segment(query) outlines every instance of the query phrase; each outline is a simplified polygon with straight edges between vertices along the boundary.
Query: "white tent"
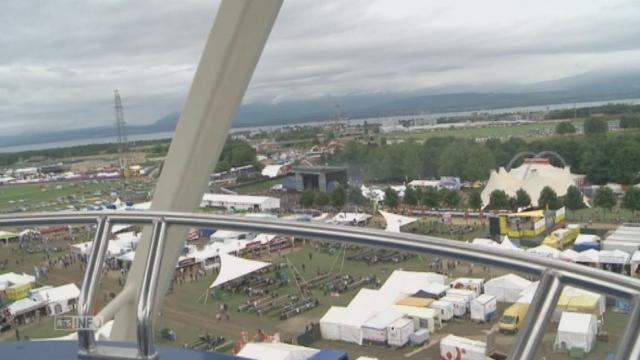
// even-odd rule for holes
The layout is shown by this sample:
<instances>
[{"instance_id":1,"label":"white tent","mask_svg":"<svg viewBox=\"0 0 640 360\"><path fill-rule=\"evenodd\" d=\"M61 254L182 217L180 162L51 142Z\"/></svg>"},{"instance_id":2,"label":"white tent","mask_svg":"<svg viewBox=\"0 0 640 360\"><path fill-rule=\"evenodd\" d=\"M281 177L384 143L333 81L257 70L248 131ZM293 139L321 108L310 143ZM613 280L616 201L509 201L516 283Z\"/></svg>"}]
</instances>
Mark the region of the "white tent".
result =
<instances>
[{"instance_id":1,"label":"white tent","mask_svg":"<svg viewBox=\"0 0 640 360\"><path fill-rule=\"evenodd\" d=\"M589 249L578 253L578 256L576 257L575 262L590 263L598 263L599 259L599 251L594 249Z\"/></svg>"},{"instance_id":2,"label":"white tent","mask_svg":"<svg viewBox=\"0 0 640 360\"><path fill-rule=\"evenodd\" d=\"M591 234L579 234L574 242L574 244L590 243L600 242L601 238L597 235Z\"/></svg>"},{"instance_id":3,"label":"white tent","mask_svg":"<svg viewBox=\"0 0 640 360\"><path fill-rule=\"evenodd\" d=\"M493 240L484 238L474 238L471 243L475 245L485 246L494 247L498 247L499 245L498 243Z\"/></svg>"},{"instance_id":4,"label":"white tent","mask_svg":"<svg viewBox=\"0 0 640 360\"><path fill-rule=\"evenodd\" d=\"M330 222L336 224L350 225L353 224L359 224L363 223L367 221L371 218L371 215L364 213L340 212L332 218Z\"/></svg>"},{"instance_id":5,"label":"white tent","mask_svg":"<svg viewBox=\"0 0 640 360\"><path fill-rule=\"evenodd\" d=\"M256 360L305 360L311 358L321 350L283 343L272 343L264 342L262 343L247 343L238 354L239 357Z\"/></svg>"},{"instance_id":6,"label":"white tent","mask_svg":"<svg viewBox=\"0 0 640 360\"><path fill-rule=\"evenodd\" d=\"M560 255L560 259L565 261L574 262L575 262L578 257L579 253L576 251L572 249L565 249Z\"/></svg>"},{"instance_id":7,"label":"white tent","mask_svg":"<svg viewBox=\"0 0 640 360\"><path fill-rule=\"evenodd\" d=\"M492 170L488 181L481 194L484 205L489 204L489 198L492 191L497 190L501 190L506 191L507 195L515 197L516 193L519 189L525 190L531 197L533 206L537 206L537 201L542 190L546 186L550 187L560 196L566 195L567 189L571 186L576 184L568 167L559 168L551 165L549 161L545 159L526 159L522 165L508 171L501 167L498 171Z\"/></svg>"},{"instance_id":8,"label":"white tent","mask_svg":"<svg viewBox=\"0 0 640 360\"><path fill-rule=\"evenodd\" d=\"M591 351L595 342L597 329L597 324L595 316L591 314L587 314L570 312L563 312L560 321L557 334L554 343L554 349L561 351L568 351L574 348L581 348L587 353Z\"/></svg>"},{"instance_id":9,"label":"white tent","mask_svg":"<svg viewBox=\"0 0 640 360\"><path fill-rule=\"evenodd\" d=\"M598 263L603 264L619 264L624 265L629 264L630 260L630 255L624 251L618 250L601 250L598 255Z\"/></svg>"},{"instance_id":10,"label":"white tent","mask_svg":"<svg viewBox=\"0 0 640 360\"><path fill-rule=\"evenodd\" d=\"M371 316L371 312L367 309L360 309L332 306L323 317L319 320L321 335L323 339L332 340L339 340L358 344L362 346L363 337L362 326Z\"/></svg>"},{"instance_id":11,"label":"white tent","mask_svg":"<svg viewBox=\"0 0 640 360\"><path fill-rule=\"evenodd\" d=\"M496 296L497 301L502 302L515 303L520 297L521 292L531 286L532 282L515 274L508 274L494 278L486 282L484 285L485 294Z\"/></svg>"},{"instance_id":12,"label":"white tent","mask_svg":"<svg viewBox=\"0 0 640 360\"><path fill-rule=\"evenodd\" d=\"M360 309L368 309L372 313L386 309L394 303L396 298L388 294L384 294L379 291L366 288L361 288L354 298L350 302L347 308L356 311L360 311Z\"/></svg>"},{"instance_id":13,"label":"white tent","mask_svg":"<svg viewBox=\"0 0 640 360\"><path fill-rule=\"evenodd\" d=\"M9 272L0 275L0 291L3 291L10 287L23 285L31 283L35 283L36 279L35 277L24 273L21 275L13 272Z\"/></svg>"},{"instance_id":14,"label":"white tent","mask_svg":"<svg viewBox=\"0 0 640 360\"><path fill-rule=\"evenodd\" d=\"M533 255L542 257L551 258L557 259L560 258L560 251L546 245L539 245L539 246L525 250L527 252Z\"/></svg>"},{"instance_id":15,"label":"white tent","mask_svg":"<svg viewBox=\"0 0 640 360\"><path fill-rule=\"evenodd\" d=\"M229 281L246 275L270 265L270 263L245 259L226 254L227 253L219 253L221 265L219 274L211 285L210 288L220 285Z\"/></svg>"},{"instance_id":16,"label":"white tent","mask_svg":"<svg viewBox=\"0 0 640 360\"><path fill-rule=\"evenodd\" d=\"M117 235L115 240L113 242L117 244L120 247L124 249L135 249L136 246L140 239L141 234L133 232L124 232L126 233L121 233Z\"/></svg>"},{"instance_id":17,"label":"white tent","mask_svg":"<svg viewBox=\"0 0 640 360\"><path fill-rule=\"evenodd\" d=\"M395 214L380 210L379 211L385 220L386 224L385 231L394 232L401 232L401 227L408 224L412 223L418 220L417 218L409 217Z\"/></svg>"},{"instance_id":18,"label":"white tent","mask_svg":"<svg viewBox=\"0 0 640 360\"><path fill-rule=\"evenodd\" d=\"M80 294L80 290L73 282L68 284L56 287L44 287L39 290L32 290L30 297L31 298L36 301L41 301L47 304L49 314L59 314L68 312L73 310L73 303L77 302L77 300Z\"/></svg>"},{"instance_id":19,"label":"white tent","mask_svg":"<svg viewBox=\"0 0 640 360\"><path fill-rule=\"evenodd\" d=\"M129 228L133 226L129 224L116 224L111 227L111 233L114 234L120 232ZM118 209L123 208L125 207L123 206L117 206Z\"/></svg>"},{"instance_id":20,"label":"white tent","mask_svg":"<svg viewBox=\"0 0 640 360\"><path fill-rule=\"evenodd\" d=\"M135 255L135 251L130 251L118 256L117 255L117 259L127 262L133 262Z\"/></svg>"},{"instance_id":21,"label":"white tent","mask_svg":"<svg viewBox=\"0 0 640 360\"><path fill-rule=\"evenodd\" d=\"M508 236L505 236L503 240L499 245L500 248L504 250L520 251L524 250L518 247L514 244L513 243Z\"/></svg>"},{"instance_id":22,"label":"white tent","mask_svg":"<svg viewBox=\"0 0 640 360\"><path fill-rule=\"evenodd\" d=\"M277 165L267 165L262 169L261 174L262 176L266 176L270 178L274 178L280 175L280 172L284 165L279 165L275 164Z\"/></svg>"},{"instance_id":23,"label":"white tent","mask_svg":"<svg viewBox=\"0 0 640 360\"><path fill-rule=\"evenodd\" d=\"M410 295L415 293L433 283L444 285L446 285L446 276L430 272L417 272L411 271L395 270L389 277L379 290L381 294L393 294L394 296L398 296L402 294Z\"/></svg>"}]
</instances>

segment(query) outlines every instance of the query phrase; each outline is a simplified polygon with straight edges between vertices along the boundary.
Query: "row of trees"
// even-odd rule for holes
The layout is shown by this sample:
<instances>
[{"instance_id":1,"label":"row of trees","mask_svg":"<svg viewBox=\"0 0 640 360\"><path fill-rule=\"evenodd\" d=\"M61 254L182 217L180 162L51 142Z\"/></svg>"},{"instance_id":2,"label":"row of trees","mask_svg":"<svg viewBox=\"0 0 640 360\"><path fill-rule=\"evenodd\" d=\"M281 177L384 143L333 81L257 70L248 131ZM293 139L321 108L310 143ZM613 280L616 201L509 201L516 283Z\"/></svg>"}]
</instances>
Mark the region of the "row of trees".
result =
<instances>
[{"instance_id":1,"label":"row of trees","mask_svg":"<svg viewBox=\"0 0 640 360\"><path fill-rule=\"evenodd\" d=\"M611 182L626 184L634 184L640 181L640 132L610 134L594 139L590 136L573 136L562 138L544 138L528 142L518 138L511 138L505 141L497 139L488 139L483 145L472 140L450 137L431 137L422 144L410 141L398 144L363 144L355 141L347 144L341 149L326 158L328 163L348 165L353 172L368 181L389 182L420 178L437 178L441 176L457 176L469 181L488 179L491 170L501 166L506 166L516 154L526 151L537 153L544 150L555 151L563 157L574 173L583 173L593 184L604 184ZM551 158L552 164L557 166L561 165L556 159Z\"/></svg>"},{"instance_id":2,"label":"row of trees","mask_svg":"<svg viewBox=\"0 0 640 360\"><path fill-rule=\"evenodd\" d=\"M315 206L320 207L325 207L330 205L338 210L348 203L356 205L364 205L367 201L358 187L353 187L345 188L338 185L331 193L326 193L313 190L307 190L303 191L299 199L299 205L307 208Z\"/></svg>"},{"instance_id":3,"label":"row of trees","mask_svg":"<svg viewBox=\"0 0 640 360\"><path fill-rule=\"evenodd\" d=\"M227 139L224 146L215 170L217 172L229 171L233 167L248 165L253 165L257 167L257 159L255 150L247 141L239 140Z\"/></svg>"},{"instance_id":4,"label":"row of trees","mask_svg":"<svg viewBox=\"0 0 640 360\"><path fill-rule=\"evenodd\" d=\"M587 135L596 134L602 134L608 132L608 121L604 119L596 118L589 118L584 121L583 126L583 133ZM567 134L574 134L577 130L574 124L570 121L565 121L557 124L555 130L556 134L562 135ZM621 122L622 125L622 119Z\"/></svg>"},{"instance_id":5,"label":"row of trees","mask_svg":"<svg viewBox=\"0 0 640 360\"><path fill-rule=\"evenodd\" d=\"M569 210L574 211L584 208L583 195L576 186L571 186L567 189L567 193L563 198L558 197L555 191L549 187L543 188L538 200L538 204L539 208L557 209L564 206ZM511 197L501 190L495 190L490 194L489 209L508 210L514 210L519 207L528 207L531 203L531 199L528 193L522 189L516 192L516 197ZM618 204L618 200L616 196L609 187L603 186L597 189L593 197L593 206L610 211ZM640 189L631 186L625 193L622 199L621 206L634 212L640 210Z\"/></svg>"},{"instance_id":6,"label":"row of trees","mask_svg":"<svg viewBox=\"0 0 640 360\"><path fill-rule=\"evenodd\" d=\"M402 204L413 206L421 205L430 208L466 208L478 210L484 207L479 191L474 190L468 193L465 200L459 191L429 187L425 189L419 188L407 187L402 198L389 186L385 191L384 205L390 208L394 208ZM356 205L364 205L367 201L358 187L337 187L330 194L311 190L304 191L299 198L299 205L303 207L324 207L331 206L337 209L341 209L348 203ZM582 192L575 186L570 186L565 196L561 197L550 187L543 188L537 202L540 208L557 209L563 206L573 212L585 207ZM501 190L495 190L491 193L487 209L504 210L514 210L530 206L532 202L531 196L524 189L519 189L513 198ZM593 205L606 211L611 211L618 203L618 199L609 187L603 186L596 190L593 199ZM640 189L631 186L622 197L621 206L633 212L640 211Z\"/></svg>"},{"instance_id":7,"label":"row of trees","mask_svg":"<svg viewBox=\"0 0 640 360\"><path fill-rule=\"evenodd\" d=\"M553 189L547 186L543 188L537 201L538 207L546 209L557 209L563 206L571 210L577 210L584 207L583 196L579 189L574 186L569 187L566 195L561 199ZM518 208L524 208L530 206L532 202L530 195L524 189L519 189L516 193L515 197L511 197L501 190L494 190L490 195L490 199L487 208L498 210L515 210Z\"/></svg>"}]
</instances>

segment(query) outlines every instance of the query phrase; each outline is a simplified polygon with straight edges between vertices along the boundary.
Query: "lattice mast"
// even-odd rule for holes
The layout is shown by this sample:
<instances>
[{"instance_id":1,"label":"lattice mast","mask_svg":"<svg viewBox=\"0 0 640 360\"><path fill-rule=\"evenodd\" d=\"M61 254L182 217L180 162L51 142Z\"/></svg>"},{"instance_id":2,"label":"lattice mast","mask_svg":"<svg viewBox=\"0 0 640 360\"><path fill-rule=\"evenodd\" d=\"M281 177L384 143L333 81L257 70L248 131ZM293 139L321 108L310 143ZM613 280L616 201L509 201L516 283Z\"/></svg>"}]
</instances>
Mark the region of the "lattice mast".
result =
<instances>
[{"instance_id":1,"label":"lattice mast","mask_svg":"<svg viewBox=\"0 0 640 360\"><path fill-rule=\"evenodd\" d=\"M127 161L126 156L127 148L126 124L124 118L123 108L121 98L118 90L116 88L114 91L115 111L118 142L119 164L124 176L127 166Z\"/></svg>"}]
</instances>

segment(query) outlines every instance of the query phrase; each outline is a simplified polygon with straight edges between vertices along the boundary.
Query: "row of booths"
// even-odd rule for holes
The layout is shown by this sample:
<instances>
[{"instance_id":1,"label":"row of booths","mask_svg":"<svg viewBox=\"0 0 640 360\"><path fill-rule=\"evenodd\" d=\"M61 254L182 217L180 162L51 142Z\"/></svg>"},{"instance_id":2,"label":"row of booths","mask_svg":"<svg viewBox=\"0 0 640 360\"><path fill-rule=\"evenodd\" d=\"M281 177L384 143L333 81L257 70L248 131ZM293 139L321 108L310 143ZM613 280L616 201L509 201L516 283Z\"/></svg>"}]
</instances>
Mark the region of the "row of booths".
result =
<instances>
[{"instance_id":1,"label":"row of booths","mask_svg":"<svg viewBox=\"0 0 640 360\"><path fill-rule=\"evenodd\" d=\"M331 307L319 322L322 338L329 340L337 340L359 344L372 343L399 347L411 342L417 344L426 341L430 335L442 328L448 321L455 317L469 317L472 321L483 322L491 320L496 315L497 305L497 296L485 293L484 279L460 278L449 283L443 275L432 273L395 270L379 290L362 289L346 307ZM495 293L504 293L501 289Z\"/></svg>"}]
</instances>

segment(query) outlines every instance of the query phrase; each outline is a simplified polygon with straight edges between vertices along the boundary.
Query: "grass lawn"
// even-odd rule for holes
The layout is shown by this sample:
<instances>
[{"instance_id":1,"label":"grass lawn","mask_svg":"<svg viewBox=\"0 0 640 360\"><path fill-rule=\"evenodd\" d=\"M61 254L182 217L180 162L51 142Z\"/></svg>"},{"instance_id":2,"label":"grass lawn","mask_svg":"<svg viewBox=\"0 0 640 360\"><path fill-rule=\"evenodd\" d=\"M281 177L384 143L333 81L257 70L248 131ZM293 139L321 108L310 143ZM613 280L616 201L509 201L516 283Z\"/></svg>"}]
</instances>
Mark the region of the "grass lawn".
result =
<instances>
[{"instance_id":1,"label":"grass lawn","mask_svg":"<svg viewBox=\"0 0 640 360\"><path fill-rule=\"evenodd\" d=\"M425 140L432 137L438 136L442 137L449 136L464 138L493 138L516 137L533 138L541 136L555 136L555 128L558 122L556 121L542 121L535 123L478 127L460 128L450 128L423 130L415 130L407 132L392 132L385 135L387 139L420 140ZM582 127L584 119L570 120L578 129ZM616 119L609 122L617 123Z\"/></svg>"},{"instance_id":2,"label":"grass lawn","mask_svg":"<svg viewBox=\"0 0 640 360\"><path fill-rule=\"evenodd\" d=\"M616 224L620 222L640 222L640 213L633 214L630 210L618 207L610 211L599 208L586 208L578 210L574 213L569 210L567 212L567 220L572 221L583 222L587 223L591 220L595 223L607 223Z\"/></svg>"},{"instance_id":3,"label":"grass lawn","mask_svg":"<svg viewBox=\"0 0 640 360\"><path fill-rule=\"evenodd\" d=\"M66 210L67 206L75 204L91 203L96 200L101 200L102 196L95 193L100 192L104 192L108 194L112 192L120 192L123 188L122 180L92 180L90 181L81 181L59 182L43 184L8 185L0 186L0 211L8 212L13 211L17 211L22 208L28 211ZM129 181L129 187L138 187L143 185L137 184L136 181Z\"/></svg>"}]
</instances>

